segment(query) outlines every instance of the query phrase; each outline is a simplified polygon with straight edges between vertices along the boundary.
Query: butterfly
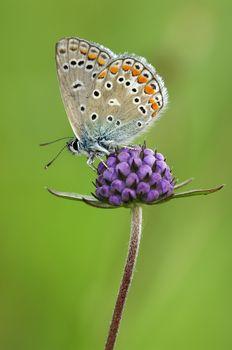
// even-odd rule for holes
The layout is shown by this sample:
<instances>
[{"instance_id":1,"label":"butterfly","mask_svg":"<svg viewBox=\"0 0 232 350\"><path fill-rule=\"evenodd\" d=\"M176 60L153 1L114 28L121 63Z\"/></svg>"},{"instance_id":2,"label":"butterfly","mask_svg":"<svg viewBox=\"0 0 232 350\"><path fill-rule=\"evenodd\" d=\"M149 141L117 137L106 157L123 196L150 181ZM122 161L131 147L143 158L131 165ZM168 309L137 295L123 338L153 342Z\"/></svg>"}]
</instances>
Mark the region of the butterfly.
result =
<instances>
[{"instance_id":1,"label":"butterfly","mask_svg":"<svg viewBox=\"0 0 232 350\"><path fill-rule=\"evenodd\" d=\"M75 137L67 143L68 149L75 154L83 154L87 156L87 163L91 166L95 158L107 155L119 146L126 146L136 137L154 122L167 105L168 95L162 79L151 65L147 63L146 59L133 54L126 54L117 55L103 46L93 42L75 37L61 39L56 45L56 59L57 71L63 103Z\"/></svg>"}]
</instances>

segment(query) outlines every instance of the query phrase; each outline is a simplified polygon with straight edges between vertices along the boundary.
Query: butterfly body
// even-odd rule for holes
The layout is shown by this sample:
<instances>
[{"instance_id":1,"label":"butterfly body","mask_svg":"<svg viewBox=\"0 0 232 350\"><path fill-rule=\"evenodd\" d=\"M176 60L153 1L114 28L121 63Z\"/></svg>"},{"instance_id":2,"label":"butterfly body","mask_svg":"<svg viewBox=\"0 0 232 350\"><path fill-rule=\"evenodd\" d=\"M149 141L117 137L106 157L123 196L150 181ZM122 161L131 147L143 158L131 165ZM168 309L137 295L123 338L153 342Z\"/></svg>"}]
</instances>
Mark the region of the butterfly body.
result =
<instances>
[{"instance_id":1,"label":"butterfly body","mask_svg":"<svg viewBox=\"0 0 232 350\"><path fill-rule=\"evenodd\" d=\"M116 55L106 48L98 44L78 38L66 38L60 40L56 46L56 55L57 69L62 98L75 138L68 143L68 148L74 153L87 155L90 159L107 154L119 146L128 145L133 139L150 126L167 104L167 92L162 79L151 65L147 63L145 59L134 55Z\"/></svg>"}]
</instances>

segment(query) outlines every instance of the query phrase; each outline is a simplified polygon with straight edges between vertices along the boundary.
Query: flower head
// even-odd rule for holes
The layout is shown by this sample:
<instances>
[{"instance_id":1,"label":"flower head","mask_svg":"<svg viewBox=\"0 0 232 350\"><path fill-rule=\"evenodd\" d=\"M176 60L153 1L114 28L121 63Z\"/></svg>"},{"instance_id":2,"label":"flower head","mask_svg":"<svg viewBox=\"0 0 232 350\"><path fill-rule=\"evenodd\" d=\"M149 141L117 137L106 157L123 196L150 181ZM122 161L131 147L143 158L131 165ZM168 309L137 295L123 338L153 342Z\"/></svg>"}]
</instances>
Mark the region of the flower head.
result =
<instances>
[{"instance_id":1,"label":"flower head","mask_svg":"<svg viewBox=\"0 0 232 350\"><path fill-rule=\"evenodd\" d=\"M106 160L106 163L100 162L98 166L98 176L96 182L96 195L99 200L107 203L113 206L128 205L134 202L140 202L150 204L158 200L166 198L172 194L174 189L174 181L169 167L167 164L163 155L145 147L137 147L134 149L126 148L122 148L109 155Z\"/></svg>"}]
</instances>

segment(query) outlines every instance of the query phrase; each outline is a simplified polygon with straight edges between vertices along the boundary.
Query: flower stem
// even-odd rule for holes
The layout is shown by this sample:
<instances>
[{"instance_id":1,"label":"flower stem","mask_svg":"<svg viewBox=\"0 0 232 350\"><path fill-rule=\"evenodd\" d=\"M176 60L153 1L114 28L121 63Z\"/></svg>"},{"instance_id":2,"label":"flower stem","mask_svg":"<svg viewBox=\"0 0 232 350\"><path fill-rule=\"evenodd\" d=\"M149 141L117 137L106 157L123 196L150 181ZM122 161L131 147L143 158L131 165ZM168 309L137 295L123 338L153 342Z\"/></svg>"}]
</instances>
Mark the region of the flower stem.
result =
<instances>
[{"instance_id":1,"label":"flower stem","mask_svg":"<svg viewBox=\"0 0 232 350\"><path fill-rule=\"evenodd\" d=\"M116 302L112 319L105 347L105 350L113 350L118 332L123 311L128 292L132 279L138 253L141 236L142 226L142 209L139 205L132 208L131 226L131 230L129 246L127 258L121 283Z\"/></svg>"}]
</instances>

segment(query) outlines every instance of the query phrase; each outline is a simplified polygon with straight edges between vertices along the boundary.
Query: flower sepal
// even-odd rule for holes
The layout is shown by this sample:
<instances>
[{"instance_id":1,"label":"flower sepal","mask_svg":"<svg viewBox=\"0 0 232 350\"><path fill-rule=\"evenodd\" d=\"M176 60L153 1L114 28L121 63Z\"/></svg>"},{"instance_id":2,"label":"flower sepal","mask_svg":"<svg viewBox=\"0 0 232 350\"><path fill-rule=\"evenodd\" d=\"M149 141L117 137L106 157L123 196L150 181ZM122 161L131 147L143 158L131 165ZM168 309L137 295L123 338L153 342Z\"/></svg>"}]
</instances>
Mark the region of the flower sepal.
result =
<instances>
[{"instance_id":1,"label":"flower sepal","mask_svg":"<svg viewBox=\"0 0 232 350\"><path fill-rule=\"evenodd\" d=\"M223 184L212 188L206 189L195 189L183 192L176 192L176 190L185 186L192 182L193 178L187 180L174 186L174 191L171 195L167 197L161 198L151 203L144 203L137 201L127 204L125 203L119 206L111 205L107 203L96 198L94 194L92 196L79 194L71 192L66 192L58 191L47 187L48 192L58 197L67 199L72 200L81 201L88 205L96 208L107 209L114 209L123 207L126 208L130 208L135 205L155 205L162 204L169 201L173 199L182 198L193 196L206 195L211 194L220 190L225 186Z\"/></svg>"}]
</instances>

